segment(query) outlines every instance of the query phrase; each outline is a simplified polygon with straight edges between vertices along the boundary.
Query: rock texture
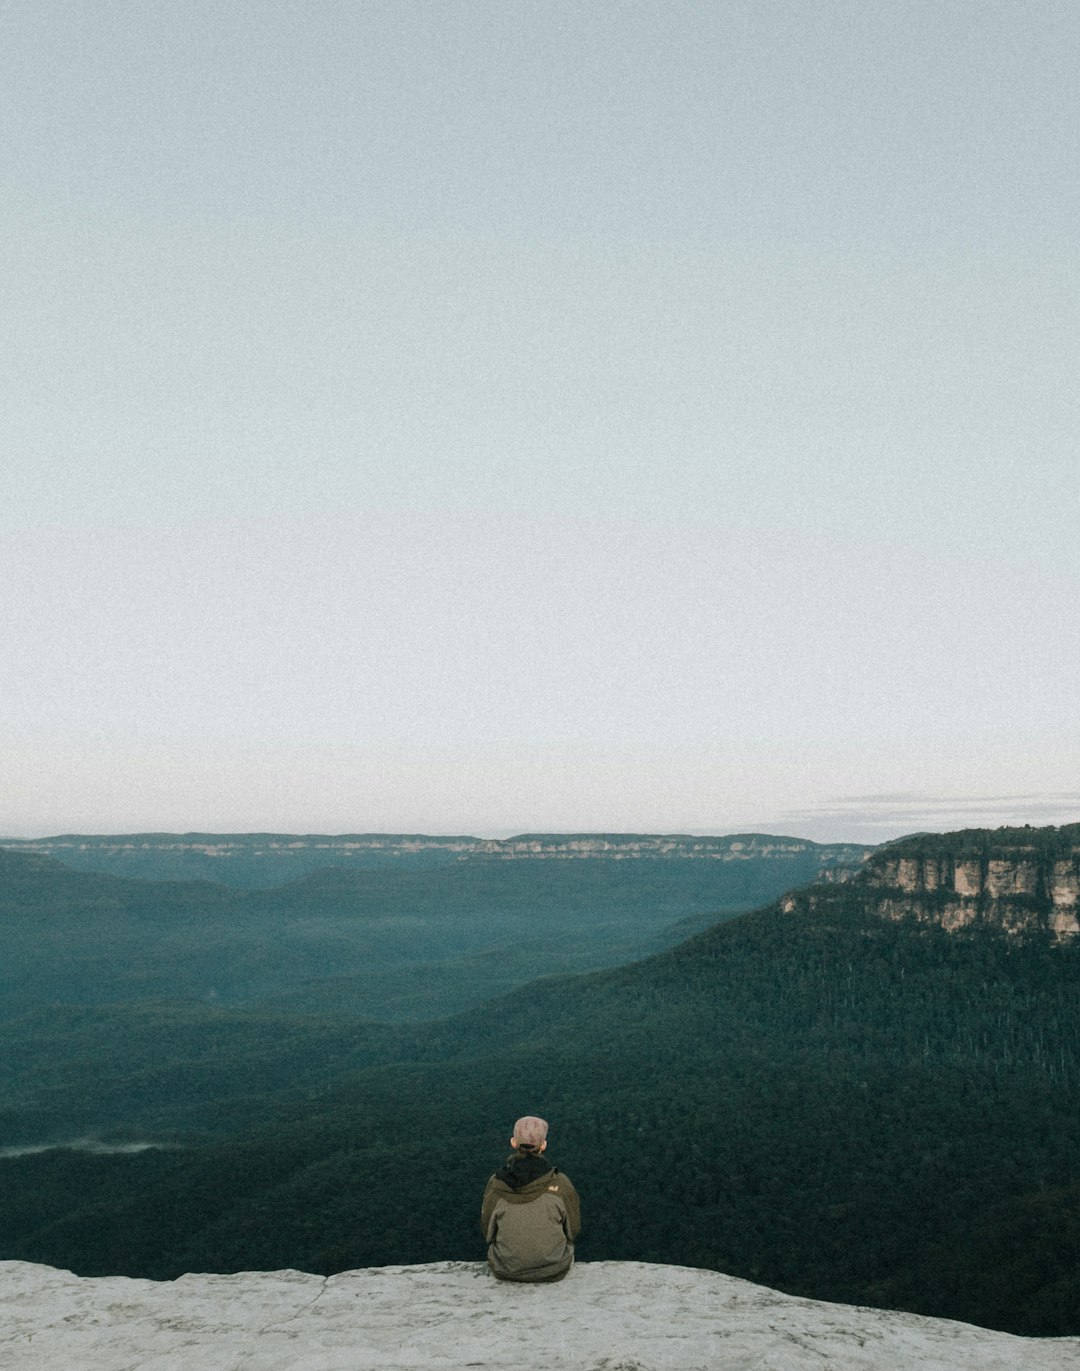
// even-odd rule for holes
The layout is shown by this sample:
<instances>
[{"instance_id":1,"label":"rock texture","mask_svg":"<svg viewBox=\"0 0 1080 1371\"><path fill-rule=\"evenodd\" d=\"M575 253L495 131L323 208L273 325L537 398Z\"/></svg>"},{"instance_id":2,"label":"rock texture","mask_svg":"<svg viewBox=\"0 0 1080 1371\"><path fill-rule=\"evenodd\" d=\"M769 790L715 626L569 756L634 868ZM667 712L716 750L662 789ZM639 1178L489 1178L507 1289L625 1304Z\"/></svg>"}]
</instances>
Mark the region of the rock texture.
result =
<instances>
[{"instance_id":1,"label":"rock texture","mask_svg":"<svg viewBox=\"0 0 1080 1371\"><path fill-rule=\"evenodd\" d=\"M970 830L941 835L920 835L885 845L873 853L851 883L851 888L863 892L880 915L896 919L911 917L956 931L977 923L993 925L1013 934L1043 931L1060 941L1080 936L1080 828L1079 824L1059 828ZM799 902L799 896L788 896L781 906L791 911Z\"/></svg>"},{"instance_id":2,"label":"rock texture","mask_svg":"<svg viewBox=\"0 0 1080 1371\"><path fill-rule=\"evenodd\" d=\"M584 860L595 858L614 860L743 862L753 860L788 862L811 856L815 859L820 873L851 872L859 868L871 849L857 844L819 844L806 840L758 834L696 837L685 835L563 835L539 834L478 842L472 857L493 860Z\"/></svg>"},{"instance_id":3,"label":"rock texture","mask_svg":"<svg viewBox=\"0 0 1080 1371\"><path fill-rule=\"evenodd\" d=\"M480 1263L446 1263L356 1270L326 1279L294 1271L190 1276L164 1283L118 1278L83 1279L45 1266L0 1262L0 1362L9 1371L370 1371L542 1368L547 1371L798 1371L897 1371L1065 1371L1080 1367L1080 1339L1031 1340L919 1316L796 1299L713 1272L668 1266L608 1262L580 1264L554 1286L513 1286L495 1282Z\"/></svg>"},{"instance_id":4,"label":"rock texture","mask_svg":"<svg viewBox=\"0 0 1080 1371\"><path fill-rule=\"evenodd\" d=\"M368 853L408 857L427 852L444 854L454 858L478 855L511 858L657 857L738 860L756 857L789 857L820 850L824 859L857 863L869 849L865 845L850 843L820 844L807 840L759 834L696 837L676 834L528 834L506 839L412 835L284 835L136 834L120 836L71 835L39 839L0 839L0 848L35 851L64 860L98 854L104 859L134 853L191 853L222 860L239 855L299 857L330 853L345 859Z\"/></svg>"},{"instance_id":5,"label":"rock texture","mask_svg":"<svg viewBox=\"0 0 1080 1371\"><path fill-rule=\"evenodd\" d=\"M40 853L77 869L145 879L211 879L239 885L268 885L287 882L316 870L334 866L360 868L441 866L457 862L618 860L742 862L771 861L798 865L800 882L817 871L843 874L857 869L872 849L860 844L819 844L802 839L759 834L712 836L628 834L526 834L500 840L460 836L370 834L364 835L194 834L68 835L32 840L0 839L0 849Z\"/></svg>"}]
</instances>

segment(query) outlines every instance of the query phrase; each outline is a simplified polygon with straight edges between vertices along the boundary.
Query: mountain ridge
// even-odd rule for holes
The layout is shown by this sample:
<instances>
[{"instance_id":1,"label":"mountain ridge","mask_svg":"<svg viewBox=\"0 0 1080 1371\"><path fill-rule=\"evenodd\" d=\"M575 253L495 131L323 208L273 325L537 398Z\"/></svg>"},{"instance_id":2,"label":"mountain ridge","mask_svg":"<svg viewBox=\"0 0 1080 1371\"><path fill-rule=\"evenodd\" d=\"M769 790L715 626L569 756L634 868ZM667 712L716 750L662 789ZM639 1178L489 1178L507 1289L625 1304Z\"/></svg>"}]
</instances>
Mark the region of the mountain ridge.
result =
<instances>
[{"instance_id":1,"label":"mountain ridge","mask_svg":"<svg viewBox=\"0 0 1080 1371\"><path fill-rule=\"evenodd\" d=\"M65 835L39 839L0 839L0 850L35 852L56 858L73 869L98 871L118 876L155 879L197 879L250 888L284 884L312 870L333 867L368 869L386 867L416 868L491 861L642 860L745 861L767 859L790 862L800 868L794 883L810 878L819 869L856 868L871 849L863 843L826 843L761 833L743 833L717 836L617 833L542 834L526 833L503 839L413 834L219 834L192 832L187 834Z\"/></svg>"},{"instance_id":2,"label":"mountain ridge","mask_svg":"<svg viewBox=\"0 0 1080 1371\"><path fill-rule=\"evenodd\" d=\"M974 926L995 927L1011 935L1047 934L1060 943L1080 936L1080 823L1055 827L1005 827L994 830L968 829L946 834L911 836L888 843L872 852L845 888L853 894L865 895L881 917L892 919L911 918L956 932ZM803 901L813 907L831 896L818 894L812 886L782 897L781 910L789 913Z\"/></svg>"}]
</instances>

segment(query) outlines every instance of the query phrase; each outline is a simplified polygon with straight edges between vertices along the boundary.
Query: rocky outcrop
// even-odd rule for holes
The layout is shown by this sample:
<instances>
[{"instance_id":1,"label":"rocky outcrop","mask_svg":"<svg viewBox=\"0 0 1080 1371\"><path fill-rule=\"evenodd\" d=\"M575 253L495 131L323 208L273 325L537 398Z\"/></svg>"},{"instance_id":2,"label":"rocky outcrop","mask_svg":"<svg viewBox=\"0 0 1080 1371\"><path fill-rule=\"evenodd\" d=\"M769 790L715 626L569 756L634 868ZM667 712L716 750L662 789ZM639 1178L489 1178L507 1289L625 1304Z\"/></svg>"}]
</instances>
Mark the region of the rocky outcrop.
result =
<instances>
[{"instance_id":1,"label":"rocky outcrop","mask_svg":"<svg viewBox=\"0 0 1080 1371\"><path fill-rule=\"evenodd\" d=\"M496 1282L480 1261L359 1269L326 1278L294 1271L184 1276L173 1282L110 1278L81 1279L67 1272L16 1261L0 1265L0 1356L7 1371L128 1371L138 1368L211 1368L216 1371L446 1371L468 1368L544 1367L546 1371L749 1371L767 1367L779 1371L1000 1371L1065 1371L1080 1364L1080 1338L1032 1339L908 1313L826 1303L788 1296L714 1271L632 1262L579 1263L560 1284L535 1286Z\"/></svg>"},{"instance_id":2,"label":"rocky outcrop","mask_svg":"<svg viewBox=\"0 0 1080 1371\"><path fill-rule=\"evenodd\" d=\"M921 835L883 846L869 858L856 883L871 892L877 912L888 918L913 917L954 930L980 923L994 925L1010 933L1043 930L1062 941L1080 935L1080 824L1060 828L971 830L942 835Z\"/></svg>"},{"instance_id":3,"label":"rocky outcrop","mask_svg":"<svg viewBox=\"0 0 1080 1371\"><path fill-rule=\"evenodd\" d=\"M872 849L860 844L819 844L806 840L760 834L746 834L726 836L654 835L619 834L615 835L563 835L539 834L478 842L474 855L503 860L533 859L554 860L601 858L612 860L699 860L733 862L761 859L791 861L813 856L822 870L838 869L855 870L860 867Z\"/></svg>"},{"instance_id":4,"label":"rocky outcrop","mask_svg":"<svg viewBox=\"0 0 1080 1371\"><path fill-rule=\"evenodd\" d=\"M30 840L0 839L0 849L38 852L60 860L96 853L106 856L140 853L191 853L222 860L238 856L334 854L346 860L365 853L408 856L429 852L447 854L457 859L477 856L510 859L624 858L742 860L757 858L794 858L810 853L818 855L824 867L833 863L856 868L873 849L863 844L846 843L820 844L807 840L760 834L701 837L677 834L527 834L505 839L480 839L466 836L388 835L137 834L117 836L74 835Z\"/></svg>"},{"instance_id":5,"label":"rocky outcrop","mask_svg":"<svg viewBox=\"0 0 1080 1371\"><path fill-rule=\"evenodd\" d=\"M356 869L425 868L464 862L519 861L683 861L783 863L792 868L791 885L814 879L821 873L849 873L859 868L872 848L858 844L819 844L805 840L761 834L739 834L720 837L671 834L525 834L505 839L482 839L463 835L373 834L322 835L189 833L183 834L67 835L31 840L0 839L0 848L45 855L76 869L144 879L208 879L238 886L280 885L317 870L336 866Z\"/></svg>"},{"instance_id":6,"label":"rocky outcrop","mask_svg":"<svg viewBox=\"0 0 1080 1371\"><path fill-rule=\"evenodd\" d=\"M133 834L116 836L68 835L32 840L0 840L0 848L35 851L62 861L98 855L103 858L131 856L138 854L191 854L222 861L239 857L289 857L304 854L336 854L345 860L363 854L398 854L408 856L426 852L460 854L473 851L479 842L476 838L415 835L292 835L249 834L227 835L201 834Z\"/></svg>"}]
</instances>

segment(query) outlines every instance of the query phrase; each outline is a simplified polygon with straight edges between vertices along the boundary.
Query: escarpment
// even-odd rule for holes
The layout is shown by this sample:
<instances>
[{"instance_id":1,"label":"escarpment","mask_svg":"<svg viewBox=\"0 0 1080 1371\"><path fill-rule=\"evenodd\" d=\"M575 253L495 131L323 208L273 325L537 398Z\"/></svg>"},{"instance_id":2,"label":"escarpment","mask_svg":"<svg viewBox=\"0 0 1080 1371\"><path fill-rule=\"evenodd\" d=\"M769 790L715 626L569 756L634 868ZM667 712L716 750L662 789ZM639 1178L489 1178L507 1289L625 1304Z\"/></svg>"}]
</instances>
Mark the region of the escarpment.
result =
<instances>
[{"instance_id":1,"label":"escarpment","mask_svg":"<svg viewBox=\"0 0 1080 1371\"><path fill-rule=\"evenodd\" d=\"M912 917L954 931L978 924L998 927L1010 934L1044 931L1060 941L1080 936L1080 823L1055 828L1008 828L919 835L889 843L873 853L848 888L858 891L880 916L895 919ZM795 907L789 896L785 908Z\"/></svg>"}]
</instances>

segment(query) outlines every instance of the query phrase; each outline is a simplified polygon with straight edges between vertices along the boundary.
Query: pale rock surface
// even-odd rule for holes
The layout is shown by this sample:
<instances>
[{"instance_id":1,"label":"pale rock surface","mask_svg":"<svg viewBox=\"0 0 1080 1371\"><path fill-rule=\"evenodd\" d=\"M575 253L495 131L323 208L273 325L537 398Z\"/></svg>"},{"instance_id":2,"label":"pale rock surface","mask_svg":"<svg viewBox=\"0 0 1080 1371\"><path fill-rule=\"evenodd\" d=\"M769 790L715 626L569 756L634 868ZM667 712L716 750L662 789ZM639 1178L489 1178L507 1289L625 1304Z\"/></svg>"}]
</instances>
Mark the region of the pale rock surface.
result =
<instances>
[{"instance_id":1,"label":"pale rock surface","mask_svg":"<svg viewBox=\"0 0 1080 1371\"><path fill-rule=\"evenodd\" d=\"M1017 1338L955 1322L793 1298L715 1272L630 1262L579 1263L563 1282L545 1287L496 1283L483 1264L454 1262L355 1270L325 1279L295 1271L185 1276L173 1282L107 1278L84 1279L45 1266L0 1261L0 1364L8 1371L369 1371L515 1371L526 1366L561 1371L783 1371L828 1367L840 1371L1059 1371L1080 1367L1080 1338L1037 1340Z\"/></svg>"}]
</instances>

